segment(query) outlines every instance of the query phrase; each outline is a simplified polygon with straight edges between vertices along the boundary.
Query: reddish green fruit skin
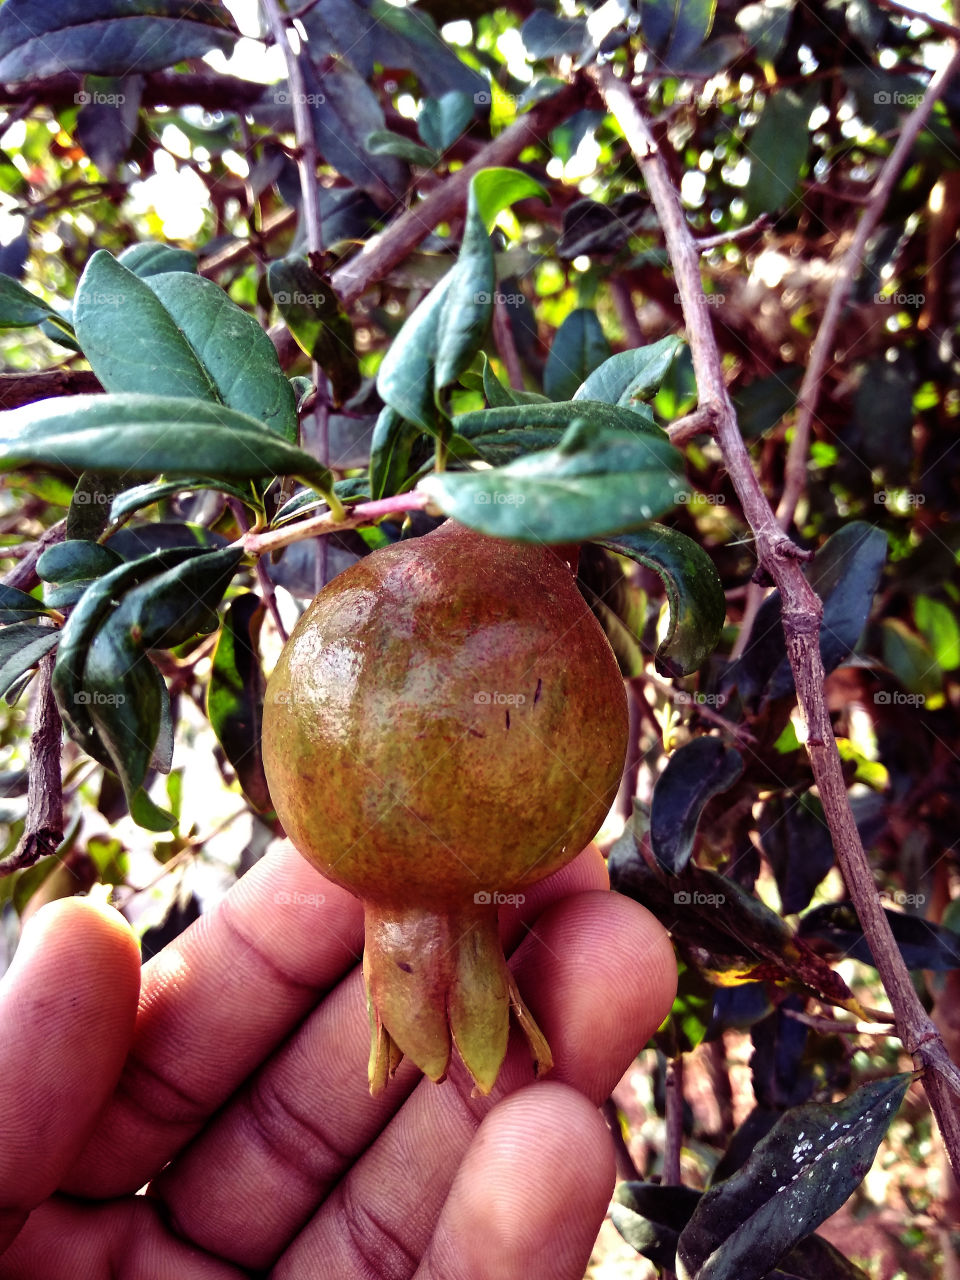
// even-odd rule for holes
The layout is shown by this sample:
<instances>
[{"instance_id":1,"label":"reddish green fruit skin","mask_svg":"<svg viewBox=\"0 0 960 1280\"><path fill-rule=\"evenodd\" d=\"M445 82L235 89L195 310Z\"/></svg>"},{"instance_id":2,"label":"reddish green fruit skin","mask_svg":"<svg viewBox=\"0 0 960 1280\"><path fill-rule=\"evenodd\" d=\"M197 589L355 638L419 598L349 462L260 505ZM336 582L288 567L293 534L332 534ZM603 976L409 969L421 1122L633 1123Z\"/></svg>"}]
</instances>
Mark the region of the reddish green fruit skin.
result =
<instances>
[{"instance_id":1,"label":"reddish green fruit skin","mask_svg":"<svg viewBox=\"0 0 960 1280\"><path fill-rule=\"evenodd\" d=\"M340 575L317 596L295 628L267 685L263 724L264 764L273 802L285 830L302 854L328 876L369 902L396 910L458 911L491 895L515 893L569 863L598 830L618 787L627 741L627 708L622 679L607 639L580 595L567 563L553 548L488 539L450 521L432 534L373 553Z\"/></svg>"}]
</instances>

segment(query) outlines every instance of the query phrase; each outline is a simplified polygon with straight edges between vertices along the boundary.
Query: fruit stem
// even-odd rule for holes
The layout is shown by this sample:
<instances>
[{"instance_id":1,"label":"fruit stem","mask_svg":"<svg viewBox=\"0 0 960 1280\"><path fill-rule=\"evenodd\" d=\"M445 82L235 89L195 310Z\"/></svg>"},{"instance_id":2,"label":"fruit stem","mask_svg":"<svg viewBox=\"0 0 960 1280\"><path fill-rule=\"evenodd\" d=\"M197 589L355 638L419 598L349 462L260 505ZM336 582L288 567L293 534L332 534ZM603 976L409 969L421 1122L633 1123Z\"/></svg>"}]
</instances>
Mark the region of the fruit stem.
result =
<instances>
[{"instance_id":1,"label":"fruit stem","mask_svg":"<svg viewBox=\"0 0 960 1280\"><path fill-rule=\"evenodd\" d=\"M552 1067L552 1057L546 1040L523 1001L505 960L499 938L496 905L472 903L460 911L437 914L420 908L400 909L367 903L364 965L371 1030L371 1050L368 1073L371 1094L381 1093L405 1053L432 1081L442 1081L447 1075L452 1047L456 1048L480 1095L490 1093L506 1053L511 1008L528 1041L538 1076Z\"/></svg>"}]
</instances>

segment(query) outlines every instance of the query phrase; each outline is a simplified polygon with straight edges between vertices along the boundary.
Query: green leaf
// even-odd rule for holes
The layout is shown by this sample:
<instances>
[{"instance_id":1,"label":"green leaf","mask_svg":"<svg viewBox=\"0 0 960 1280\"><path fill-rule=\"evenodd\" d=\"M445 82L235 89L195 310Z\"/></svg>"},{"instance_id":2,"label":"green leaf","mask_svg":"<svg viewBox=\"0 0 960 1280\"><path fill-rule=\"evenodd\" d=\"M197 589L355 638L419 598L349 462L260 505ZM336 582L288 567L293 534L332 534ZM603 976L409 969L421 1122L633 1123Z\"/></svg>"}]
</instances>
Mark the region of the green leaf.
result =
<instances>
[{"instance_id":1,"label":"green leaf","mask_svg":"<svg viewBox=\"0 0 960 1280\"><path fill-rule=\"evenodd\" d=\"M444 152L464 132L473 120L474 112L474 102L471 94L452 89L438 98L428 98L423 102L417 123L420 135L426 145L436 152Z\"/></svg>"},{"instance_id":2,"label":"green leaf","mask_svg":"<svg viewBox=\"0 0 960 1280\"><path fill-rule=\"evenodd\" d=\"M699 668L715 649L719 641L725 618L726 602L721 581L711 559L699 545L685 535L660 524L653 524L637 533L597 541L607 550L634 560L657 573L664 585L670 609L669 629L656 654L656 668L663 675L674 677L684 676Z\"/></svg>"},{"instance_id":3,"label":"green leaf","mask_svg":"<svg viewBox=\"0 0 960 1280\"><path fill-rule=\"evenodd\" d=\"M504 387L494 371L486 353L481 353L482 367L482 387L485 398L489 407L508 407L516 403L510 388Z\"/></svg>"},{"instance_id":4,"label":"green leaf","mask_svg":"<svg viewBox=\"0 0 960 1280\"><path fill-rule=\"evenodd\" d=\"M42 299L25 288L9 276L0 274L0 329L31 327L49 319L59 319L58 313Z\"/></svg>"},{"instance_id":5,"label":"green leaf","mask_svg":"<svg viewBox=\"0 0 960 1280\"><path fill-rule=\"evenodd\" d=\"M301 349L319 364L331 382L334 403L337 407L355 393L360 384L360 373L352 325L340 306L337 296L330 282L316 273L304 258L287 258L269 263L267 276L270 292L284 321Z\"/></svg>"},{"instance_id":6,"label":"green leaf","mask_svg":"<svg viewBox=\"0 0 960 1280\"><path fill-rule=\"evenodd\" d=\"M407 319L388 350L380 366L377 377L377 390L386 405L402 417L430 434L436 434L439 428L439 420L434 394L435 359L438 346L440 322L446 296L451 286L453 275L452 270L431 292Z\"/></svg>"},{"instance_id":7,"label":"green leaf","mask_svg":"<svg viewBox=\"0 0 960 1280\"><path fill-rule=\"evenodd\" d=\"M372 155L389 155L424 168L432 168L437 162L438 158L434 151L387 129L378 129L368 134L364 140L364 149Z\"/></svg>"},{"instance_id":8,"label":"green leaf","mask_svg":"<svg viewBox=\"0 0 960 1280\"><path fill-rule=\"evenodd\" d=\"M493 293L497 289L492 243L479 210L478 183L482 173L471 182L462 242L457 264L450 274L450 284L444 296L438 327L434 375L434 392L436 396L446 387L455 382L470 365L486 336L492 317Z\"/></svg>"},{"instance_id":9,"label":"green leaf","mask_svg":"<svg viewBox=\"0 0 960 1280\"><path fill-rule=\"evenodd\" d=\"M162 480L132 487L119 492L112 500L109 513L109 524L115 526L122 524L135 512L169 497L189 492L210 489L226 494L257 509L261 506L251 489L208 477L179 477L171 480Z\"/></svg>"},{"instance_id":10,"label":"green leaf","mask_svg":"<svg viewBox=\"0 0 960 1280\"><path fill-rule=\"evenodd\" d=\"M641 0L640 11L641 27L645 43L662 65L661 69L681 70L698 51L711 31L717 0Z\"/></svg>"},{"instance_id":11,"label":"green leaf","mask_svg":"<svg viewBox=\"0 0 960 1280\"><path fill-rule=\"evenodd\" d=\"M650 814L650 844L657 862L668 873L676 875L683 869L692 855L697 826L704 808L713 797L730 789L743 773L744 761L737 749L726 747L719 738L704 736L693 739L675 751L654 785Z\"/></svg>"},{"instance_id":12,"label":"green leaf","mask_svg":"<svg viewBox=\"0 0 960 1280\"><path fill-rule=\"evenodd\" d=\"M541 10L536 10L524 21L521 31L523 44L530 57L539 60L553 59L563 54L576 55L589 46L590 40L586 21L582 18L566 18Z\"/></svg>"},{"instance_id":13,"label":"green leaf","mask_svg":"<svg viewBox=\"0 0 960 1280\"><path fill-rule=\"evenodd\" d=\"M556 449L528 454L500 468L468 473L438 472L422 480L419 486L448 515L481 532L522 541L569 543L635 529L675 505L674 495L682 488L682 458L668 442L651 433L596 430L585 423L574 423Z\"/></svg>"},{"instance_id":14,"label":"green leaf","mask_svg":"<svg viewBox=\"0 0 960 1280\"><path fill-rule=\"evenodd\" d=\"M780 88L771 92L762 109L759 120L749 137L750 175L742 196L748 205L748 218L754 218L763 213L776 211L791 202L798 189L810 145L808 125L812 104L804 95L788 88Z\"/></svg>"},{"instance_id":15,"label":"green leaf","mask_svg":"<svg viewBox=\"0 0 960 1280\"><path fill-rule=\"evenodd\" d=\"M922 704L924 699L939 694L942 688L942 676L933 653L926 643L898 618L885 618L881 621L883 662L893 673L900 685Z\"/></svg>"},{"instance_id":16,"label":"green leaf","mask_svg":"<svg viewBox=\"0 0 960 1280\"><path fill-rule=\"evenodd\" d=\"M524 172L510 168L492 167L479 171L471 181L471 190L474 196L477 210L487 230L491 232L500 212L522 199L539 198L546 204L552 203L548 192L541 184Z\"/></svg>"},{"instance_id":17,"label":"green leaf","mask_svg":"<svg viewBox=\"0 0 960 1280\"><path fill-rule=\"evenodd\" d=\"M117 256L117 261L142 279L171 272L196 272L198 263L197 255L192 251L161 243L143 242L128 247Z\"/></svg>"},{"instance_id":18,"label":"green leaf","mask_svg":"<svg viewBox=\"0 0 960 1280\"><path fill-rule=\"evenodd\" d=\"M946 605L925 595L920 595L913 601L914 617L917 626L927 641L939 667L942 671L950 671L960 667L960 627L954 614Z\"/></svg>"},{"instance_id":19,"label":"green leaf","mask_svg":"<svg viewBox=\"0 0 960 1280\"><path fill-rule=\"evenodd\" d=\"M272 807L264 773L260 743L263 699L265 684L259 657L259 633L264 614L263 602L254 593L244 593L233 600L227 608L214 657L207 697L207 713L213 730L236 774L244 793L256 809L262 812Z\"/></svg>"},{"instance_id":20,"label":"green leaf","mask_svg":"<svg viewBox=\"0 0 960 1280\"><path fill-rule=\"evenodd\" d=\"M554 336L544 371L544 390L550 399L556 401L570 401L590 374L606 361L610 355L610 347L595 313L588 308L575 308L565 319Z\"/></svg>"},{"instance_id":21,"label":"green leaf","mask_svg":"<svg viewBox=\"0 0 960 1280\"><path fill-rule=\"evenodd\" d=\"M880 1143L913 1078L909 1072L866 1084L838 1104L810 1103L787 1110L737 1173L705 1192L678 1241L677 1280L760 1280L798 1243L844 1203L869 1170Z\"/></svg>"},{"instance_id":22,"label":"green leaf","mask_svg":"<svg viewBox=\"0 0 960 1280\"><path fill-rule=\"evenodd\" d=\"M101 75L123 75L136 71L155 71L186 59L202 57L212 49L228 52L238 34L227 9L213 0L7 0L0 10L0 81L12 82L54 76L63 72L88 72Z\"/></svg>"},{"instance_id":23,"label":"green leaf","mask_svg":"<svg viewBox=\"0 0 960 1280\"><path fill-rule=\"evenodd\" d=\"M561 402L535 402L473 411L455 416L453 420L456 433L470 440L504 430L553 428L567 431L577 421L588 421L595 428L618 432L639 433L664 441L668 438L655 424L649 406L643 405L634 410L606 404L596 401L582 400Z\"/></svg>"},{"instance_id":24,"label":"green leaf","mask_svg":"<svg viewBox=\"0 0 960 1280\"><path fill-rule=\"evenodd\" d=\"M656 394L674 359L683 345L682 339L674 335L669 335L653 344L614 354L591 373L573 394L573 400L594 400L630 408L638 401L648 400Z\"/></svg>"},{"instance_id":25,"label":"green leaf","mask_svg":"<svg viewBox=\"0 0 960 1280\"><path fill-rule=\"evenodd\" d=\"M421 434L419 427L412 425L387 404L381 411L377 419L371 439L369 469L371 498L375 500L401 492L410 474L410 463L413 446Z\"/></svg>"},{"instance_id":26,"label":"green leaf","mask_svg":"<svg viewBox=\"0 0 960 1280\"><path fill-rule=\"evenodd\" d=\"M151 275L147 282L192 349L212 384L218 401L259 421L286 440L295 444L299 436L294 390L280 364L275 347L256 319L237 305L213 281L182 271ZM155 388L146 384L134 385L136 378L130 378L126 385L106 388L121 391L149 391Z\"/></svg>"},{"instance_id":27,"label":"green leaf","mask_svg":"<svg viewBox=\"0 0 960 1280\"><path fill-rule=\"evenodd\" d=\"M91 256L79 281L72 311L77 339L95 374L107 392L151 392L210 401L218 399L213 382L178 326L152 288L102 249Z\"/></svg>"},{"instance_id":28,"label":"green leaf","mask_svg":"<svg viewBox=\"0 0 960 1280\"><path fill-rule=\"evenodd\" d=\"M701 1198L702 1192L682 1186L668 1186L644 1182L623 1182L616 1187L610 1209L610 1219L624 1240L641 1254L663 1269L672 1269L675 1262L677 1243L681 1232L688 1222Z\"/></svg>"},{"instance_id":29,"label":"green leaf","mask_svg":"<svg viewBox=\"0 0 960 1280\"><path fill-rule=\"evenodd\" d=\"M56 647L60 639L60 630L55 628L35 628L38 633L32 636L0 662L0 693L11 706L17 701L23 688L21 681L23 676L34 668L46 654Z\"/></svg>"},{"instance_id":30,"label":"green leaf","mask_svg":"<svg viewBox=\"0 0 960 1280\"><path fill-rule=\"evenodd\" d=\"M295 475L326 493L332 486L332 474L312 457L246 415L216 403L173 396L138 394L120 394L53 398L0 413L0 472L35 464L76 471L89 467L135 475L195 475L198 471L229 479L258 479L275 475Z\"/></svg>"},{"instance_id":31,"label":"green leaf","mask_svg":"<svg viewBox=\"0 0 960 1280\"><path fill-rule=\"evenodd\" d=\"M0 583L0 623L14 622L29 616L36 616L47 612L46 608L42 602L31 595L13 587Z\"/></svg>"},{"instance_id":32,"label":"green leaf","mask_svg":"<svg viewBox=\"0 0 960 1280\"><path fill-rule=\"evenodd\" d=\"M758 831L763 850L774 872L784 914L793 914L801 911L808 905L817 886L834 866L835 855L831 833L826 823L820 801L808 791L798 798L791 794L775 794L765 801L758 820Z\"/></svg>"},{"instance_id":33,"label":"green leaf","mask_svg":"<svg viewBox=\"0 0 960 1280\"><path fill-rule=\"evenodd\" d=\"M149 649L175 647L199 633L208 633L218 625L215 610L244 554L240 549L230 548L187 558L129 588L109 611L101 610L81 668L82 701L94 729L122 783L133 818L152 831L174 827L176 819L155 806L141 789L154 758L168 695L162 678L148 657ZM131 566L124 566L98 582L117 581Z\"/></svg>"},{"instance_id":34,"label":"green leaf","mask_svg":"<svg viewBox=\"0 0 960 1280\"><path fill-rule=\"evenodd\" d=\"M281 367L274 346L256 320L235 304L214 282L181 270L150 276L145 282L101 249L89 261L79 283L74 304L74 319L79 343L106 391L169 394L222 403L256 419L293 444L298 432L294 391Z\"/></svg>"}]
</instances>

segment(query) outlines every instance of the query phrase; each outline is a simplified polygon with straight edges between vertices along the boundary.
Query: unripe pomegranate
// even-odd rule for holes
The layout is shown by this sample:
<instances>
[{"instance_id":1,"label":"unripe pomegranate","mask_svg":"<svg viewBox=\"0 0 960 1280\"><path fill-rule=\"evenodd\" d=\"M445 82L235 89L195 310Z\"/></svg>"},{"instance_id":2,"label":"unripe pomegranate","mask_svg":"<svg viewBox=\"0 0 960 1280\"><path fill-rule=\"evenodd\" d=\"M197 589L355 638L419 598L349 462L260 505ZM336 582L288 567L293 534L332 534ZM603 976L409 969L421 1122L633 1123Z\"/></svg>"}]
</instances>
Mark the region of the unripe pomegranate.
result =
<instances>
[{"instance_id":1,"label":"unripe pomegranate","mask_svg":"<svg viewBox=\"0 0 960 1280\"><path fill-rule=\"evenodd\" d=\"M453 1042L480 1092L490 1092L505 1054L511 1006L530 1043L539 1072L551 1066L550 1050L521 999L498 940L497 906L570 862L596 833L616 793L628 738L626 697L613 651L577 589L568 563L555 548L490 539L449 521L428 535L376 551L337 577L316 596L291 635L267 687L263 724L264 764L272 798L285 831L305 858L365 903L364 969L373 1037L369 1073L372 1092L382 1089L404 1053L437 1082L446 1076Z\"/></svg>"}]
</instances>

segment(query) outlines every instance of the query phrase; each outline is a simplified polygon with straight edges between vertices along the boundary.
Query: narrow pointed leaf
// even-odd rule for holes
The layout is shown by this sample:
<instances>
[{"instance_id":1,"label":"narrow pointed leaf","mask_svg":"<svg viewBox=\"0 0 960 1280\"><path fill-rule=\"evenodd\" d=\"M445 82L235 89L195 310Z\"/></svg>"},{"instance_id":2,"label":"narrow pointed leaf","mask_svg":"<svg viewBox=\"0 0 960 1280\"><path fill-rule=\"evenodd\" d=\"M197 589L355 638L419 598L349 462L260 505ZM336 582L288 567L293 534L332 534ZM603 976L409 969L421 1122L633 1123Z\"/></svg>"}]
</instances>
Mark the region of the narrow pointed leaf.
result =
<instances>
[{"instance_id":1,"label":"narrow pointed leaf","mask_svg":"<svg viewBox=\"0 0 960 1280\"><path fill-rule=\"evenodd\" d=\"M293 446L249 416L208 401L158 395L120 394L53 398L0 413L0 473L33 463L78 472L90 466L135 476L194 475L199 471L222 478L255 479L278 475L295 475L326 493L332 488L331 473L305 451Z\"/></svg>"},{"instance_id":2,"label":"narrow pointed leaf","mask_svg":"<svg viewBox=\"0 0 960 1280\"><path fill-rule=\"evenodd\" d=\"M462 91L452 90L436 98L429 98L424 101L417 122L420 135L426 145L437 152L441 152L451 145L471 123L474 113L474 102L471 95Z\"/></svg>"},{"instance_id":3,"label":"narrow pointed leaf","mask_svg":"<svg viewBox=\"0 0 960 1280\"><path fill-rule=\"evenodd\" d=\"M580 307L570 312L556 331L544 370L544 390L552 401L568 401L573 398L588 376L606 361L610 354L610 346L596 315L591 309Z\"/></svg>"},{"instance_id":4,"label":"narrow pointed leaf","mask_svg":"<svg viewBox=\"0 0 960 1280\"><path fill-rule=\"evenodd\" d=\"M670 622L667 634L658 648L655 661L657 670L664 675L673 677L684 676L699 668L715 649L721 634L725 617L726 602L721 581L711 559L699 545L685 535L660 524L652 524L643 530L611 539L597 540L607 550L634 560L657 573L664 585L670 608Z\"/></svg>"},{"instance_id":5,"label":"narrow pointed leaf","mask_svg":"<svg viewBox=\"0 0 960 1280\"><path fill-rule=\"evenodd\" d=\"M883 908L906 968L943 972L960 968L960 935L949 928L935 924L922 917L891 909ZM875 966L874 957L853 905L848 902L824 904L813 908L801 917L798 932L805 938L824 943L839 956L852 958Z\"/></svg>"},{"instance_id":6,"label":"narrow pointed leaf","mask_svg":"<svg viewBox=\"0 0 960 1280\"><path fill-rule=\"evenodd\" d=\"M0 583L0 623L16 622L30 616L35 616L47 612L43 602L16 588Z\"/></svg>"},{"instance_id":7,"label":"narrow pointed leaf","mask_svg":"<svg viewBox=\"0 0 960 1280\"><path fill-rule=\"evenodd\" d=\"M172 272L196 272L198 263L197 255L192 251L161 243L149 242L141 242L130 246L117 255L117 261L142 279L152 276Z\"/></svg>"},{"instance_id":8,"label":"narrow pointed leaf","mask_svg":"<svg viewBox=\"0 0 960 1280\"><path fill-rule=\"evenodd\" d=\"M58 645L60 637L60 630L53 628L48 628L30 640L0 663L0 693L11 705L19 698L22 687L20 681L24 674L35 668L42 658Z\"/></svg>"},{"instance_id":9,"label":"narrow pointed leaf","mask_svg":"<svg viewBox=\"0 0 960 1280\"><path fill-rule=\"evenodd\" d=\"M637 528L675 505L675 495L683 486L680 455L665 439L646 433L595 430L575 422L555 449L527 454L502 467L478 472L447 472L430 474L418 486L447 514L481 532L522 541L566 542L581 541Z\"/></svg>"},{"instance_id":10,"label":"narrow pointed leaf","mask_svg":"<svg viewBox=\"0 0 960 1280\"><path fill-rule=\"evenodd\" d=\"M268 268L268 287L283 319L300 348L321 366L331 383L335 405L340 405L359 389L360 373L351 322L341 308L336 294L330 282L316 273L305 259L292 257L271 262Z\"/></svg>"},{"instance_id":11,"label":"narrow pointed leaf","mask_svg":"<svg viewBox=\"0 0 960 1280\"><path fill-rule=\"evenodd\" d=\"M6 275L0 275L0 329L30 327L57 315L56 311L42 299L22 286L19 282Z\"/></svg>"},{"instance_id":12,"label":"narrow pointed leaf","mask_svg":"<svg viewBox=\"0 0 960 1280\"><path fill-rule=\"evenodd\" d=\"M591 373L573 395L574 400L596 400L629 408L637 402L651 399L657 392L672 363L683 344L682 339L674 335L669 335L659 341L646 346L614 354Z\"/></svg>"},{"instance_id":13,"label":"narrow pointed leaf","mask_svg":"<svg viewBox=\"0 0 960 1280\"><path fill-rule=\"evenodd\" d=\"M702 1195L700 1191L681 1186L667 1186L644 1182L622 1182L616 1188L609 1212L611 1221L625 1241L641 1254L663 1269L672 1269L675 1262L677 1244L682 1230L689 1221Z\"/></svg>"},{"instance_id":14,"label":"narrow pointed leaf","mask_svg":"<svg viewBox=\"0 0 960 1280\"><path fill-rule=\"evenodd\" d=\"M645 405L638 412L596 401L543 402L505 405L457 415L453 420L457 433L468 439L502 430L530 427L568 429L574 422L586 420L596 427L614 431L647 433L665 441L667 437L654 423L652 412Z\"/></svg>"},{"instance_id":15,"label":"narrow pointed leaf","mask_svg":"<svg viewBox=\"0 0 960 1280\"><path fill-rule=\"evenodd\" d=\"M738 1172L705 1193L680 1237L677 1262L678 1280L760 1280L800 1241L843 1204L869 1171L880 1143L912 1080L910 1072L866 1084L838 1104L809 1103L786 1112Z\"/></svg>"}]
</instances>

